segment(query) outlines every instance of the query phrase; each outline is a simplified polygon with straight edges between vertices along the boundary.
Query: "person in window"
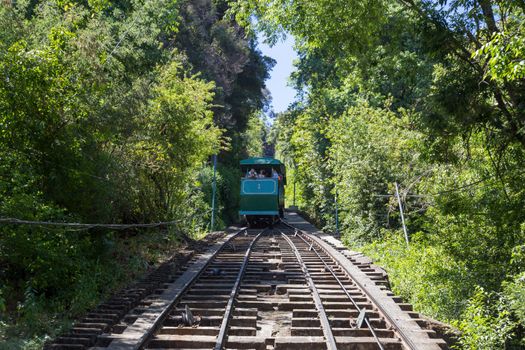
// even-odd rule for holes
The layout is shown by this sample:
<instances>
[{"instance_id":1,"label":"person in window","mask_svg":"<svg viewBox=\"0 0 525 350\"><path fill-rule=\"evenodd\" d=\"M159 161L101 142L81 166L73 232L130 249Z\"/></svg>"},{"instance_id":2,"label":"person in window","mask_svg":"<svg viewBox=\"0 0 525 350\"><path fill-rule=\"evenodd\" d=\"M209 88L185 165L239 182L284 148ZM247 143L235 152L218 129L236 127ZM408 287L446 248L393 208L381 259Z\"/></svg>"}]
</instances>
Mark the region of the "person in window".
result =
<instances>
[{"instance_id":1,"label":"person in window","mask_svg":"<svg viewBox=\"0 0 525 350\"><path fill-rule=\"evenodd\" d=\"M255 169L252 168L248 173L247 177L250 178L254 179L257 178L257 171L256 173Z\"/></svg>"},{"instance_id":2,"label":"person in window","mask_svg":"<svg viewBox=\"0 0 525 350\"><path fill-rule=\"evenodd\" d=\"M272 176L271 176L272 178L279 179L279 175L277 171L276 170L272 168Z\"/></svg>"}]
</instances>

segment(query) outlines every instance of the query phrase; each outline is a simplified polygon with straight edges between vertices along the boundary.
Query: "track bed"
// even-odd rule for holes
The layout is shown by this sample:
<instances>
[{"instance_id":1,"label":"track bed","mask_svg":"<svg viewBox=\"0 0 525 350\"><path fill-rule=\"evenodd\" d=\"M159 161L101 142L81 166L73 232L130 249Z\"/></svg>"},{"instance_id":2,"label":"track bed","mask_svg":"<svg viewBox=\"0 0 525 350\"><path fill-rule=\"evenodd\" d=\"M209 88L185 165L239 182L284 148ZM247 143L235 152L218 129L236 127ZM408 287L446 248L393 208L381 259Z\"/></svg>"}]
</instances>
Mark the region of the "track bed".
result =
<instances>
[{"instance_id":1,"label":"track bed","mask_svg":"<svg viewBox=\"0 0 525 350\"><path fill-rule=\"evenodd\" d=\"M228 235L204 252L193 257L171 283L167 283L159 293L148 298L148 302L138 305L126 314L127 323L105 328L93 337L96 349L301 349L419 349L430 350L447 349L446 343L432 331L423 328L424 321L405 304L387 289L388 284L383 273L344 248L338 240L318 232L298 215L291 213L284 222L271 228L242 230ZM68 344L62 341L49 346L56 349L87 349L89 344Z\"/></svg>"}]
</instances>

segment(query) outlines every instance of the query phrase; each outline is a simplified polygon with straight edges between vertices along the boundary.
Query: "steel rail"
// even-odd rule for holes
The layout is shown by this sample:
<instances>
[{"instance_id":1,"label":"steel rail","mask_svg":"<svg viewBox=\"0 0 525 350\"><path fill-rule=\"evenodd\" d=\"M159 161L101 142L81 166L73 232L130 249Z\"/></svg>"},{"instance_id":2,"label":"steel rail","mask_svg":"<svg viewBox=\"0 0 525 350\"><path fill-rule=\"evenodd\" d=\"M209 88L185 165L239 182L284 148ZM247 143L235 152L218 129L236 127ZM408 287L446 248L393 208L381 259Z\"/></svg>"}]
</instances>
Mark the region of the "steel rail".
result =
<instances>
[{"instance_id":1,"label":"steel rail","mask_svg":"<svg viewBox=\"0 0 525 350\"><path fill-rule=\"evenodd\" d=\"M325 266L336 280L338 284L360 314L362 310L343 284L339 277L335 273L329 264L325 260L318 252L316 248L312 245L312 249L320 260L322 261ZM385 350L379 339L368 318L365 315L364 320L372 335L377 343L380 350ZM313 244L315 242L308 242L304 237L303 239L302 234L297 236L307 244Z\"/></svg>"},{"instance_id":2,"label":"steel rail","mask_svg":"<svg viewBox=\"0 0 525 350\"><path fill-rule=\"evenodd\" d=\"M392 318L386 310L384 310L374 297L367 293L366 288L360 283L356 280L354 280L355 282L360 288L369 298L373 303L381 312L385 318L386 318L401 337L402 339L411 350L418 350L417 346L414 343L411 338L409 338L398 324L396 320ZM302 233L302 234L309 235L302 230L301 230L288 223L281 221L281 223L290 228ZM321 247L322 250L329 255L325 250ZM347 271L347 272L351 278L351 274Z\"/></svg>"},{"instance_id":3,"label":"steel rail","mask_svg":"<svg viewBox=\"0 0 525 350\"><path fill-rule=\"evenodd\" d=\"M324 336L327 342L327 346L328 350L337 350L336 340L334 336L327 316L318 291L308 270L297 248L293 242L286 234L279 230L281 234L293 250L295 255L297 259L300 264L313 296L316 307L320 315L320 319Z\"/></svg>"},{"instance_id":4,"label":"steel rail","mask_svg":"<svg viewBox=\"0 0 525 350\"><path fill-rule=\"evenodd\" d=\"M233 312L234 304L236 298L238 294L243 276L249 261L249 258L253 247L256 242L267 229L262 230L251 242L245 253L243 261L236 280L234 285L232 288L223 319L221 325L214 350L222 350L227 336L228 328L231 317Z\"/></svg>"},{"instance_id":5,"label":"steel rail","mask_svg":"<svg viewBox=\"0 0 525 350\"><path fill-rule=\"evenodd\" d=\"M108 345L107 349L124 350L135 350L142 349L155 333L161 325L163 321L167 318L173 307L188 290L193 283L197 280L211 263L222 251L228 244L248 229L244 227L233 234L229 239L225 240L222 244L209 258L204 265L199 268L192 278L185 282L182 288L177 294L154 320L149 328L145 330L144 334L138 337L135 333L133 339L115 339Z\"/></svg>"}]
</instances>

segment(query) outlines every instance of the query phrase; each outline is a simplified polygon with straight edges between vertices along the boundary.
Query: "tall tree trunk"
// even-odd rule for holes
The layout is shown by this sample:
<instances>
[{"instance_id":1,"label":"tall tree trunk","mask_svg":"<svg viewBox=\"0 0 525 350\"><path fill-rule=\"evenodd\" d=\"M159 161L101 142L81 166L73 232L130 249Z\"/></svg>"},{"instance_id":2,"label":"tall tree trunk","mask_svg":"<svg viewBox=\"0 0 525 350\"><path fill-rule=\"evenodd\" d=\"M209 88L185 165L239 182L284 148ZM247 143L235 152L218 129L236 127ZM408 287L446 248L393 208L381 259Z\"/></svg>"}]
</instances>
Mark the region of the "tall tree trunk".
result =
<instances>
[{"instance_id":1,"label":"tall tree trunk","mask_svg":"<svg viewBox=\"0 0 525 350\"><path fill-rule=\"evenodd\" d=\"M496 24L491 2L490 0L478 0L478 2L481 8L487 24L487 27L491 33L499 32L499 30Z\"/></svg>"}]
</instances>

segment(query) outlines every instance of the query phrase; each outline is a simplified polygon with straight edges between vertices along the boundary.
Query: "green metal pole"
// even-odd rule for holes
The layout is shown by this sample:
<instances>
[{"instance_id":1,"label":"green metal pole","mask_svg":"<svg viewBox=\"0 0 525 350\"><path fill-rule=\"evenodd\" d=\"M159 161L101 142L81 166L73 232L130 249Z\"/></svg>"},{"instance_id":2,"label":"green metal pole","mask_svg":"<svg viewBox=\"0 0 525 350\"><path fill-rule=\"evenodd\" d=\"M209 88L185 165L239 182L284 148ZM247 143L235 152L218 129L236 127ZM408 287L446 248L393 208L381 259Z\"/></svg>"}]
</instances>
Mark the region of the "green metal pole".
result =
<instances>
[{"instance_id":1,"label":"green metal pole","mask_svg":"<svg viewBox=\"0 0 525 350\"><path fill-rule=\"evenodd\" d=\"M338 210L338 201L337 194L338 196L337 189L335 191L335 195L334 199L335 203L335 218L336 230L336 234L339 234L339 227Z\"/></svg>"},{"instance_id":2,"label":"green metal pole","mask_svg":"<svg viewBox=\"0 0 525 350\"><path fill-rule=\"evenodd\" d=\"M297 171L297 167L295 164L295 162L293 162L293 169L294 167L293 176L293 205L295 208L296 204L296 185Z\"/></svg>"},{"instance_id":3,"label":"green metal pole","mask_svg":"<svg viewBox=\"0 0 525 350\"><path fill-rule=\"evenodd\" d=\"M294 176L293 191L293 205L295 208L296 204L296 185L295 178Z\"/></svg>"},{"instance_id":4,"label":"green metal pole","mask_svg":"<svg viewBox=\"0 0 525 350\"><path fill-rule=\"evenodd\" d=\"M214 231L215 221L215 207L216 187L216 177L217 159L217 155L213 155L213 163L214 165L212 185L212 208L211 223L211 227L210 231Z\"/></svg>"}]
</instances>

